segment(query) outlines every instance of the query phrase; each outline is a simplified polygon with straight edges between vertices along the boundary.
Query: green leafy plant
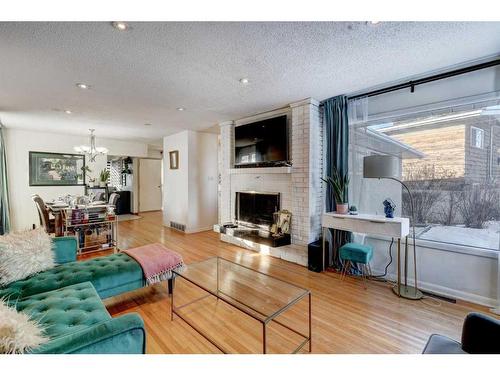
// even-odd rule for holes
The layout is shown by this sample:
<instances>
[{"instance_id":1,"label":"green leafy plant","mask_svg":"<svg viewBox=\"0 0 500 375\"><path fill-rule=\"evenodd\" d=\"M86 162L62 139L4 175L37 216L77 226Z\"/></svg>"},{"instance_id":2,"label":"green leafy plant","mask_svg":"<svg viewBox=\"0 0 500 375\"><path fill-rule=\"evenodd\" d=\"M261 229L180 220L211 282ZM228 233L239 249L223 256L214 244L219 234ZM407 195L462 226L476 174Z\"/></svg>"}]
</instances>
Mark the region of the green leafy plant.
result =
<instances>
[{"instance_id":1,"label":"green leafy plant","mask_svg":"<svg viewBox=\"0 0 500 375\"><path fill-rule=\"evenodd\" d=\"M327 176L321 179L329 185L334 196L335 200L337 204L341 204L346 203L347 199L346 199L349 182L349 177L347 171L344 175L340 174L338 170L334 166L332 169L332 176Z\"/></svg>"},{"instance_id":2,"label":"green leafy plant","mask_svg":"<svg viewBox=\"0 0 500 375\"><path fill-rule=\"evenodd\" d=\"M103 182L107 182L109 180L110 174L109 170L105 169L103 169L100 173L100 181Z\"/></svg>"},{"instance_id":3,"label":"green leafy plant","mask_svg":"<svg viewBox=\"0 0 500 375\"><path fill-rule=\"evenodd\" d=\"M79 179L83 179L84 175L90 176L90 174L92 171L89 167L88 165L84 165L86 166L82 166L80 169L82 173L77 175L77 176Z\"/></svg>"}]
</instances>

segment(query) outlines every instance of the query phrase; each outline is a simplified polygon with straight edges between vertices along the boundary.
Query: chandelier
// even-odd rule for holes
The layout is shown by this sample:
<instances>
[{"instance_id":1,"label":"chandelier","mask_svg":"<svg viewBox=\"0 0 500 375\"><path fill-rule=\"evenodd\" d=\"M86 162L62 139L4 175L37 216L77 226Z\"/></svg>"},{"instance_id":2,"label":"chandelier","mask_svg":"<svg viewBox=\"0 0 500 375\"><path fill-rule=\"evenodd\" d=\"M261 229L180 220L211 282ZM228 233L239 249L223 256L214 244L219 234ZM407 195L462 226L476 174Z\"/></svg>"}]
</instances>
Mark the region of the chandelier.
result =
<instances>
[{"instance_id":1,"label":"chandelier","mask_svg":"<svg viewBox=\"0 0 500 375\"><path fill-rule=\"evenodd\" d=\"M90 133L90 145L84 145L76 146L75 145L74 150L79 153L88 155L89 161L91 162L95 162L96 155L100 155L108 153L108 149L104 147L96 147L96 141L94 133L95 129L89 129Z\"/></svg>"}]
</instances>

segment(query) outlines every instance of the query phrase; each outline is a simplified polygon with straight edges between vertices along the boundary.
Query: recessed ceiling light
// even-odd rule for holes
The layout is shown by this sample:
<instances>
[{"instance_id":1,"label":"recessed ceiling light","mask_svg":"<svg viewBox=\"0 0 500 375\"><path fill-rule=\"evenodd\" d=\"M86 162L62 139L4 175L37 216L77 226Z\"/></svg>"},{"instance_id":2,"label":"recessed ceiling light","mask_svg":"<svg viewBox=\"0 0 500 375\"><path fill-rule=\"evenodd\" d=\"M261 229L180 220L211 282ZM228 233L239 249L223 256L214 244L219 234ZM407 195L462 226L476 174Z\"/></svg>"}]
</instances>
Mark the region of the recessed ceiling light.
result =
<instances>
[{"instance_id":1,"label":"recessed ceiling light","mask_svg":"<svg viewBox=\"0 0 500 375\"><path fill-rule=\"evenodd\" d=\"M247 78L242 78L238 81L242 84L245 85L249 83L249 79Z\"/></svg>"},{"instance_id":2,"label":"recessed ceiling light","mask_svg":"<svg viewBox=\"0 0 500 375\"><path fill-rule=\"evenodd\" d=\"M183 107L178 107L177 110L179 111L183 111L186 109Z\"/></svg>"},{"instance_id":3,"label":"recessed ceiling light","mask_svg":"<svg viewBox=\"0 0 500 375\"><path fill-rule=\"evenodd\" d=\"M380 23L382 21L369 21L368 23L372 25L375 25Z\"/></svg>"},{"instance_id":4,"label":"recessed ceiling light","mask_svg":"<svg viewBox=\"0 0 500 375\"><path fill-rule=\"evenodd\" d=\"M122 21L114 21L113 23L112 21L112 26L116 29L120 31L124 31L128 29L129 28L128 24Z\"/></svg>"},{"instance_id":5,"label":"recessed ceiling light","mask_svg":"<svg viewBox=\"0 0 500 375\"><path fill-rule=\"evenodd\" d=\"M86 90L90 88L90 85L83 83L76 83L76 86L81 89Z\"/></svg>"},{"instance_id":6,"label":"recessed ceiling light","mask_svg":"<svg viewBox=\"0 0 500 375\"><path fill-rule=\"evenodd\" d=\"M68 109L67 109L63 111L65 112L64 113L68 114L72 114L72 111Z\"/></svg>"}]
</instances>

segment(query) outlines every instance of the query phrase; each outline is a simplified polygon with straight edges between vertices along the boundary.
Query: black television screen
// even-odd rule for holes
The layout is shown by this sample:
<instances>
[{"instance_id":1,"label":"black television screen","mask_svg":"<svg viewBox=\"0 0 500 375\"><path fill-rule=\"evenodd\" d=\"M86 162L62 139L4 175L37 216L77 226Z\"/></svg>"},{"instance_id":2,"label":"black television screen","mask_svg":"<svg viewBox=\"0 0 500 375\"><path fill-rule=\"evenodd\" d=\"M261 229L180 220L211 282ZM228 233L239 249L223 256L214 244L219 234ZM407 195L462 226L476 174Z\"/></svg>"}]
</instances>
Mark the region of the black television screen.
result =
<instances>
[{"instance_id":1,"label":"black television screen","mask_svg":"<svg viewBox=\"0 0 500 375\"><path fill-rule=\"evenodd\" d=\"M239 167L246 166L271 166L277 164L288 162L288 146L287 115L235 127L235 166Z\"/></svg>"}]
</instances>

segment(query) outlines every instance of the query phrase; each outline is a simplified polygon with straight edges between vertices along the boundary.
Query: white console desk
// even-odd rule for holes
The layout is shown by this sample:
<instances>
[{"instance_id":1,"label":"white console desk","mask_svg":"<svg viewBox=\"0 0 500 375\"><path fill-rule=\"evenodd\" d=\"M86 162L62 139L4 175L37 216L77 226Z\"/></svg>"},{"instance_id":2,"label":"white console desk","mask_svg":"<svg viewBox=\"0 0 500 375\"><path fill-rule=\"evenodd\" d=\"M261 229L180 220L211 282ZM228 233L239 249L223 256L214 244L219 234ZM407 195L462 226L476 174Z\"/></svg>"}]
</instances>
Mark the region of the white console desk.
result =
<instances>
[{"instance_id":1,"label":"white console desk","mask_svg":"<svg viewBox=\"0 0 500 375\"><path fill-rule=\"evenodd\" d=\"M327 212L322 215L323 241L322 247L323 251L323 261L325 258L325 247L326 229L335 229L339 230L392 237L397 239L397 286L393 290L399 296L401 296L401 258L400 254L401 246L401 239L406 238L409 234L409 219L400 217L388 218L382 215L360 214L355 215L345 214L338 214L334 212ZM405 244L407 249L408 243L407 238ZM407 274L406 266L405 268L405 279ZM323 270L327 266L323 264Z\"/></svg>"}]
</instances>

